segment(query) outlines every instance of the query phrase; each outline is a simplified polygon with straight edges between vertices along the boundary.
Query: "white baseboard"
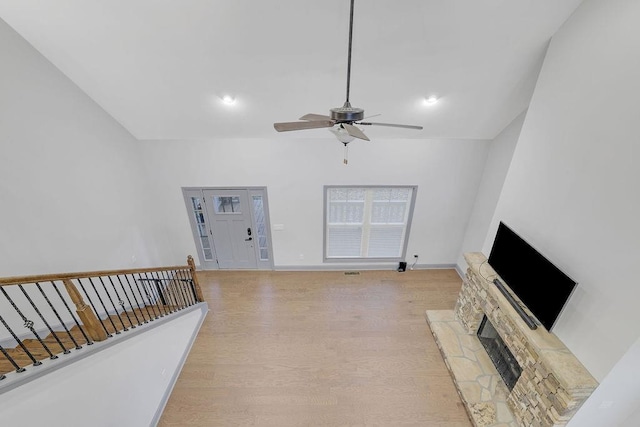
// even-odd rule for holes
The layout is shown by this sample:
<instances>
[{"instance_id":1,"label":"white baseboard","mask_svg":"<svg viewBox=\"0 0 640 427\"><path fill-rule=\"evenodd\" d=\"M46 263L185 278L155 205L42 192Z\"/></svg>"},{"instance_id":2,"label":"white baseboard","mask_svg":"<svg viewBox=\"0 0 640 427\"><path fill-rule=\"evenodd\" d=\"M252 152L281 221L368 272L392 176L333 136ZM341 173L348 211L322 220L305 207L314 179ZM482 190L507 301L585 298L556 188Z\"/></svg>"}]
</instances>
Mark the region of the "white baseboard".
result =
<instances>
[{"instance_id":1,"label":"white baseboard","mask_svg":"<svg viewBox=\"0 0 640 427\"><path fill-rule=\"evenodd\" d=\"M370 264L344 264L323 265L291 266L275 266L274 271L354 271L352 270L361 271L369 270L388 271L396 271L399 263L387 264L389 263L372 265ZM440 269L451 269L456 268L456 264L417 264L413 270ZM408 263L407 267L407 271L410 271L411 264Z\"/></svg>"},{"instance_id":2,"label":"white baseboard","mask_svg":"<svg viewBox=\"0 0 640 427\"><path fill-rule=\"evenodd\" d=\"M465 276L465 272L463 268L458 264L456 264L455 267L456 272L457 272L460 277L460 278L464 280Z\"/></svg>"}]
</instances>

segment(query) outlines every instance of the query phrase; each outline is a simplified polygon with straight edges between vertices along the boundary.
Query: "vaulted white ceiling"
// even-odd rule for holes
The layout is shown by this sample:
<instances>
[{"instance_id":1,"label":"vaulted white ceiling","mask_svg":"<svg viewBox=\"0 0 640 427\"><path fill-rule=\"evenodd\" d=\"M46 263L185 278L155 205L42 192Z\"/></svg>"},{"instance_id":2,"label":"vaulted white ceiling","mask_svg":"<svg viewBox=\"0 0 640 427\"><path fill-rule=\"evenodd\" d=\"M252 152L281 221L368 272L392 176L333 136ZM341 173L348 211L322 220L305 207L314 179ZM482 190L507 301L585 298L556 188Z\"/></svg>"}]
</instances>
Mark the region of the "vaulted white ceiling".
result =
<instances>
[{"instance_id":1,"label":"vaulted white ceiling","mask_svg":"<svg viewBox=\"0 0 640 427\"><path fill-rule=\"evenodd\" d=\"M276 121L293 121L305 113L328 114L328 108L342 106L345 96L349 0L300 1L293 0L1 0L0 16L135 136L140 139L291 138L275 132L271 124ZM365 109L365 115L382 114L377 121L423 125L424 131L382 128L366 129L369 137L432 138L492 138L528 105L548 41L582 0L355 0L351 104ZM326 129L297 132L296 137L327 137ZM421 99L434 93L442 99L435 106L425 107ZM228 107L219 100L225 93L236 97L236 104Z\"/></svg>"}]
</instances>

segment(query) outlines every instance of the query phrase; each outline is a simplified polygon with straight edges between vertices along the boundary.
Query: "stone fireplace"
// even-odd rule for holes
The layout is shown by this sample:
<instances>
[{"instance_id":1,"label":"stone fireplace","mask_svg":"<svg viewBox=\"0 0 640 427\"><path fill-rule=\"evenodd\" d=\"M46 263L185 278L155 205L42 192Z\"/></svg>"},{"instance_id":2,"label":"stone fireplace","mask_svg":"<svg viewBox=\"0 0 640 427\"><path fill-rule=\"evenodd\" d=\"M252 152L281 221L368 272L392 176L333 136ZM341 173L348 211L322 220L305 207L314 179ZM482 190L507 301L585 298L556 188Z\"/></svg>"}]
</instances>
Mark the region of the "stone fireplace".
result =
<instances>
[{"instance_id":1,"label":"stone fireplace","mask_svg":"<svg viewBox=\"0 0 640 427\"><path fill-rule=\"evenodd\" d=\"M556 336L540 326L535 330L530 330L491 281L497 275L487 263L486 257L480 253L467 253L465 258L469 266L454 310L426 311L427 320L460 395L474 425L502 427L511 426L562 426L566 424L598 384L586 369Z\"/></svg>"}]
</instances>

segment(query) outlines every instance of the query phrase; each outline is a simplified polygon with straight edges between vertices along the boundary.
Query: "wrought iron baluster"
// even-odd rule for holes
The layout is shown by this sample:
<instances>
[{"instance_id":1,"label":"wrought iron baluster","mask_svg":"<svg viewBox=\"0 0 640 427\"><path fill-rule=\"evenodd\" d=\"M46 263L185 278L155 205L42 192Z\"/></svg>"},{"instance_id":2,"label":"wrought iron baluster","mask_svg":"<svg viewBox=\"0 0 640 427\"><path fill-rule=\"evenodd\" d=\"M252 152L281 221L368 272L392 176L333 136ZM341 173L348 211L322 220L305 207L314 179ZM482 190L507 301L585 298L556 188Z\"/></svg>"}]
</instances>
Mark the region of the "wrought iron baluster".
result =
<instances>
[{"instance_id":1,"label":"wrought iron baluster","mask_svg":"<svg viewBox=\"0 0 640 427\"><path fill-rule=\"evenodd\" d=\"M171 302L173 308L173 312L177 311L180 309L175 293L173 286L172 280L170 279L168 274L167 271L162 271L162 275L166 282L166 288L168 291L169 298Z\"/></svg>"},{"instance_id":2,"label":"wrought iron baluster","mask_svg":"<svg viewBox=\"0 0 640 427\"><path fill-rule=\"evenodd\" d=\"M15 361L1 345L0 346L0 351L7 359L15 369L16 372L21 373L19 372L23 372L27 369L19 366ZM3 373L0 377L0 381L1 380L7 377Z\"/></svg>"},{"instance_id":3,"label":"wrought iron baluster","mask_svg":"<svg viewBox=\"0 0 640 427\"><path fill-rule=\"evenodd\" d=\"M157 295L158 295L159 301L159 308L160 306L165 315L168 314L167 307L167 303L166 299L162 290L163 285L161 280L156 276L156 273L151 273L153 282L155 286L155 290Z\"/></svg>"},{"instance_id":4,"label":"wrought iron baluster","mask_svg":"<svg viewBox=\"0 0 640 427\"><path fill-rule=\"evenodd\" d=\"M115 285L111 277L112 276L107 276L108 279L118 299L118 304L124 313L128 320L131 327L136 328L124 307L125 303L119 294ZM117 309L115 309L124 331L128 331L129 328L125 325L122 318ZM107 294L113 305L114 305L110 295L107 290ZM100 279L104 287L104 281L103 283L101 276Z\"/></svg>"},{"instance_id":5,"label":"wrought iron baluster","mask_svg":"<svg viewBox=\"0 0 640 427\"><path fill-rule=\"evenodd\" d=\"M59 314L38 282L35 283L35 284L43 296L55 315L66 332L69 336L74 345L76 350L82 349L81 348L76 341Z\"/></svg>"},{"instance_id":6,"label":"wrought iron baluster","mask_svg":"<svg viewBox=\"0 0 640 427\"><path fill-rule=\"evenodd\" d=\"M147 306L146 304L147 310L150 306L153 313L154 318L149 320L154 320L158 318L159 316L156 312L156 311L154 307L152 299L149 293L149 291L147 287L147 280L149 279L143 279L141 274L139 272L139 281L141 284L147 298L148 304Z\"/></svg>"},{"instance_id":7,"label":"wrought iron baluster","mask_svg":"<svg viewBox=\"0 0 640 427\"><path fill-rule=\"evenodd\" d=\"M124 331L128 331L128 329L125 325L122 319L108 290L104 282L100 276L98 278L108 298L111 303L115 313L119 320L122 326ZM105 307L107 317L109 318L114 327L116 331L115 334L120 334L121 332L117 327L116 329L115 324L112 319ZM88 279L91 281L91 278Z\"/></svg>"},{"instance_id":8,"label":"wrought iron baluster","mask_svg":"<svg viewBox=\"0 0 640 427\"><path fill-rule=\"evenodd\" d=\"M54 281L50 281L56 291L58 295L70 314L76 325L84 337L88 345L93 345L93 340L89 338L89 337L76 317L73 313L66 301L57 287ZM70 335L73 340L72 334L68 331ZM77 345L76 349L82 348Z\"/></svg>"},{"instance_id":9,"label":"wrought iron baluster","mask_svg":"<svg viewBox=\"0 0 640 427\"><path fill-rule=\"evenodd\" d=\"M177 270L173 270L172 275L174 280L174 284L175 284L180 294L183 306L185 309L188 305L187 297L185 292L184 289L184 284L182 280L178 274Z\"/></svg>"},{"instance_id":10,"label":"wrought iron baluster","mask_svg":"<svg viewBox=\"0 0 640 427\"><path fill-rule=\"evenodd\" d=\"M175 307L170 294L169 283L163 275L163 271L155 272L160 283L161 291L165 301L165 308L168 312L168 314L175 312Z\"/></svg>"},{"instance_id":11,"label":"wrought iron baluster","mask_svg":"<svg viewBox=\"0 0 640 427\"><path fill-rule=\"evenodd\" d=\"M13 301L6 292L3 287L0 287L0 290L4 295L18 314L22 319L24 323L24 327L30 330L31 332L49 355L50 360L59 358L53 354L42 340L37 332L34 327L34 322L26 318L22 312ZM26 348L22 344L21 347Z\"/></svg>"},{"instance_id":12,"label":"wrought iron baluster","mask_svg":"<svg viewBox=\"0 0 640 427\"><path fill-rule=\"evenodd\" d=\"M191 276L191 270L180 270L181 273L187 285L187 293L189 296L189 300L191 300L191 305L197 304L198 300L198 295L196 292L196 287Z\"/></svg>"},{"instance_id":13,"label":"wrought iron baluster","mask_svg":"<svg viewBox=\"0 0 640 427\"><path fill-rule=\"evenodd\" d=\"M148 276L147 273L144 273L145 279L145 288L148 292L150 297L151 306L154 311L158 313L158 317L162 317L164 316L159 306L158 299L154 291L154 287L152 281Z\"/></svg>"},{"instance_id":14,"label":"wrought iron baluster","mask_svg":"<svg viewBox=\"0 0 640 427\"><path fill-rule=\"evenodd\" d=\"M123 313L126 317L129 323L129 327L132 329L137 327L136 326L131 318L129 311L126 307L126 304L124 300L120 295L115 284L109 275L109 279L118 297L118 304L121 308ZM129 304L129 309L134 310L133 306L132 306L127 294L124 290L124 294ZM122 284L120 282L121 286L122 288Z\"/></svg>"},{"instance_id":15,"label":"wrought iron baluster","mask_svg":"<svg viewBox=\"0 0 640 427\"><path fill-rule=\"evenodd\" d=\"M158 293L158 285L156 280L153 276L149 277L145 271L145 277L147 280L147 285L150 292L154 300L155 306L160 314L160 318L164 316L164 312L161 309L161 299Z\"/></svg>"},{"instance_id":16,"label":"wrought iron baluster","mask_svg":"<svg viewBox=\"0 0 640 427\"><path fill-rule=\"evenodd\" d=\"M173 301L175 305L176 311L182 309L181 297L175 284L175 280L172 276L170 271L164 271L164 276L166 279Z\"/></svg>"},{"instance_id":17,"label":"wrought iron baluster","mask_svg":"<svg viewBox=\"0 0 640 427\"><path fill-rule=\"evenodd\" d=\"M135 309L127 292L121 280L119 275L115 275L128 302L131 310L135 318L138 325L141 325L140 321L135 311ZM131 327L131 328L135 328L136 327L132 322ZM127 316L131 322L131 318L127 312Z\"/></svg>"},{"instance_id":18,"label":"wrought iron baluster","mask_svg":"<svg viewBox=\"0 0 640 427\"><path fill-rule=\"evenodd\" d=\"M180 270L180 271L185 279L186 283L188 287L188 294L190 301L190 305L193 305L197 303L197 294L195 290L195 286L193 280L187 272L191 273L190 272L190 270Z\"/></svg>"},{"instance_id":19,"label":"wrought iron baluster","mask_svg":"<svg viewBox=\"0 0 640 427\"><path fill-rule=\"evenodd\" d=\"M167 306L167 301L164 295L163 290L163 286L162 281L158 276L157 272L151 272L151 277L155 285L155 289L157 294L161 301L163 306Z\"/></svg>"},{"instance_id":20,"label":"wrought iron baluster","mask_svg":"<svg viewBox=\"0 0 640 427\"><path fill-rule=\"evenodd\" d=\"M163 270L156 273L158 279L161 283L161 289L164 296L165 302L165 307L169 314L175 312L175 305L171 297L171 295L169 283L163 273Z\"/></svg>"},{"instance_id":21,"label":"wrought iron baluster","mask_svg":"<svg viewBox=\"0 0 640 427\"><path fill-rule=\"evenodd\" d=\"M78 277L77 281L88 300L98 320L109 338L113 336L109 331L103 321L99 314L99 312L96 308L88 293L87 293L82 280ZM104 307L104 304L101 299L97 292L93 283L89 277L90 283L92 286L96 295ZM111 320L108 316L107 312L107 317ZM113 325L115 331L115 325ZM107 311L105 307L105 312Z\"/></svg>"},{"instance_id":22,"label":"wrought iron baluster","mask_svg":"<svg viewBox=\"0 0 640 427\"><path fill-rule=\"evenodd\" d=\"M159 317L164 317L164 313L162 311L160 307L160 301L155 289L157 285L155 281L155 279L149 279L149 277L146 272L144 273L147 283L146 281L150 294L152 295L154 302L154 306L157 310L159 313Z\"/></svg>"},{"instance_id":23,"label":"wrought iron baluster","mask_svg":"<svg viewBox=\"0 0 640 427\"><path fill-rule=\"evenodd\" d=\"M140 310L140 313L143 319L144 323L148 323L148 321L141 306L137 299L137 298L130 281L128 275L125 274L125 279L131 289L137 304ZM148 314L149 318L151 318L149 311L144 302L144 298L134 275L131 274L134 284L140 296L140 300Z\"/></svg>"},{"instance_id":24,"label":"wrought iron baluster","mask_svg":"<svg viewBox=\"0 0 640 427\"><path fill-rule=\"evenodd\" d=\"M188 283L183 274L181 270L176 270L175 273L177 278L178 278L180 285L181 288L185 297L185 303L187 307L192 305L190 295L188 288Z\"/></svg>"},{"instance_id":25,"label":"wrought iron baluster","mask_svg":"<svg viewBox=\"0 0 640 427\"><path fill-rule=\"evenodd\" d=\"M184 296L180 287L180 283L176 277L174 269L167 272L172 284L174 292L179 308L182 309L186 307L184 300Z\"/></svg>"},{"instance_id":26,"label":"wrought iron baluster","mask_svg":"<svg viewBox=\"0 0 640 427\"><path fill-rule=\"evenodd\" d=\"M172 313L169 299L166 292L164 280L159 272L153 272L152 275L156 288L159 294L160 299L162 303L162 307L166 315Z\"/></svg>"},{"instance_id":27,"label":"wrought iron baluster","mask_svg":"<svg viewBox=\"0 0 640 427\"><path fill-rule=\"evenodd\" d=\"M162 284L162 291L165 298L166 303L165 308L167 308L168 312L171 313L175 312L175 305L171 295L170 282L166 278L163 271L161 271L156 273L160 280Z\"/></svg>"},{"instance_id":28,"label":"wrought iron baluster","mask_svg":"<svg viewBox=\"0 0 640 427\"><path fill-rule=\"evenodd\" d=\"M63 344L49 324L38 308L34 303L24 288L22 284L19 284L18 287L22 292L36 313L41 319L50 332L51 334L63 351L63 354L68 354L71 352Z\"/></svg>"},{"instance_id":29,"label":"wrought iron baluster","mask_svg":"<svg viewBox=\"0 0 640 427\"><path fill-rule=\"evenodd\" d=\"M18 337L10 327L1 315L0 316L0 321L8 331L14 339L26 354L31 361L32 361L34 366L38 366L42 364L43 363L39 361L35 359L35 358ZM1 286L0 289L2 289Z\"/></svg>"},{"instance_id":30,"label":"wrought iron baluster","mask_svg":"<svg viewBox=\"0 0 640 427\"><path fill-rule=\"evenodd\" d=\"M153 308L149 309L151 304L151 303L145 284L144 279L142 279L142 275L138 273L138 277L136 280L135 275L132 275L136 288L140 294L143 305L149 317L149 321L153 321L157 317L155 312ZM146 295L146 300L144 299ZM142 290L140 289L142 286ZM144 296L143 292L144 290Z\"/></svg>"},{"instance_id":31,"label":"wrought iron baluster","mask_svg":"<svg viewBox=\"0 0 640 427\"><path fill-rule=\"evenodd\" d=\"M190 287L192 293L194 304L197 304L199 301L197 288L196 290L196 283L192 273L191 270L187 269L188 270L184 270L186 276L189 281Z\"/></svg>"},{"instance_id":32,"label":"wrought iron baluster","mask_svg":"<svg viewBox=\"0 0 640 427\"><path fill-rule=\"evenodd\" d=\"M189 302L186 290L185 289L185 283L180 274L179 275L179 270L174 270L173 273L175 282L179 289L181 293L184 302L184 306L185 308L189 306Z\"/></svg>"}]
</instances>

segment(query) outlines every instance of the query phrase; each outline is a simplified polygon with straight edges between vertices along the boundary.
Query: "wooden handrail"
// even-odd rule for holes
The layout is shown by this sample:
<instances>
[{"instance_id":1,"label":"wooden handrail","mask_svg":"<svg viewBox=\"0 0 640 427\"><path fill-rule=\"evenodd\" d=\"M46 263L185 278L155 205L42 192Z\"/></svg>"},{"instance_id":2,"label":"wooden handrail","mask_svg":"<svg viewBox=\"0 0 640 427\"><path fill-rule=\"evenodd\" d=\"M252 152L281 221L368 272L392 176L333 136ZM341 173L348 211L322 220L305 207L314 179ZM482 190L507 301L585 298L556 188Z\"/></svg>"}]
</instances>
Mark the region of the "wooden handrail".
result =
<instances>
[{"instance_id":1,"label":"wooden handrail","mask_svg":"<svg viewBox=\"0 0 640 427\"><path fill-rule=\"evenodd\" d=\"M190 265L183 265L179 266L162 267L150 268L129 269L117 270L110 270L82 272L51 274L24 276L19 276L3 278L0 278L0 286L5 286L30 283L52 281L68 279L75 279L91 277L108 276L112 276L126 274L153 272L173 270L191 270ZM194 274L194 281L196 280Z\"/></svg>"}]
</instances>

